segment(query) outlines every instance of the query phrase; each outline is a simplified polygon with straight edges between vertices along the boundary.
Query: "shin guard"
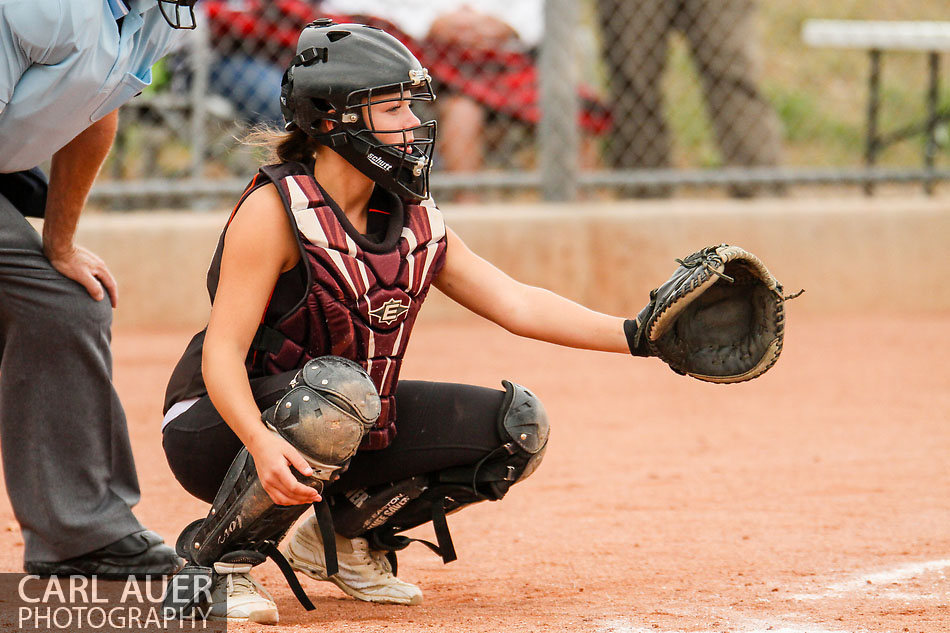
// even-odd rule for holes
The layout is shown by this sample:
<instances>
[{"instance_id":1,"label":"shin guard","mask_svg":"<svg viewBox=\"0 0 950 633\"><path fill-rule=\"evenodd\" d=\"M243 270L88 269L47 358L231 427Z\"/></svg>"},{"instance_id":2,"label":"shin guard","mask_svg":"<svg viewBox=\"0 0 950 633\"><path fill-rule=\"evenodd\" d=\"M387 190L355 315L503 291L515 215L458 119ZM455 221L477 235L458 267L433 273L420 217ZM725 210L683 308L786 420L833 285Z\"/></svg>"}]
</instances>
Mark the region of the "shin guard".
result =
<instances>
[{"instance_id":1,"label":"shin guard","mask_svg":"<svg viewBox=\"0 0 950 633\"><path fill-rule=\"evenodd\" d=\"M363 369L351 361L336 357L322 357L308 362L291 382L283 397L262 415L265 424L298 450L315 471L308 477L295 472L299 481L320 491L345 468L380 413L380 400L372 381ZM177 552L193 564L209 567L227 554L238 551L267 553L279 541L308 506L281 506L274 503L262 486L252 456L243 448L235 458L221 485L207 517L188 526L179 538Z\"/></svg>"}]
</instances>

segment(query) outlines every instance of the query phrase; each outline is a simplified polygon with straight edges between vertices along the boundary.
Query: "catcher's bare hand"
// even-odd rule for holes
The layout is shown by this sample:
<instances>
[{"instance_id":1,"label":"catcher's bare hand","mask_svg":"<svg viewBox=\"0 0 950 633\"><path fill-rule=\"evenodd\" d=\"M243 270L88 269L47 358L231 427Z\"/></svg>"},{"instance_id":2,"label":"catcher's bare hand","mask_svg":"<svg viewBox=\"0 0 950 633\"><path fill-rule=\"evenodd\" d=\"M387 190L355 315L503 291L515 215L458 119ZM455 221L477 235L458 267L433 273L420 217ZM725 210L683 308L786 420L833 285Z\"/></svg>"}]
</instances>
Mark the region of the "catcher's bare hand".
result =
<instances>
[{"instance_id":1,"label":"catcher's bare hand","mask_svg":"<svg viewBox=\"0 0 950 633\"><path fill-rule=\"evenodd\" d=\"M118 291L116 281L103 260L89 250L79 246L72 246L69 250L58 252L48 251L47 256L50 262L56 270L65 276L83 285L91 297L97 301L101 301L107 291L113 309L117 306Z\"/></svg>"},{"instance_id":2,"label":"catcher's bare hand","mask_svg":"<svg viewBox=\"0 0 950 633\"><path fill-rule=\"evenodd\" d=\"M292 472L292 468L306 476L312 475L312 468L294 447L276 434L268 432L260 435L252 446L247 447L253 458L258 474L265 491L276 504L286 506L308 504L321 501L321 496L315 489L301 483Z\"/></svg>"}]
</instances>

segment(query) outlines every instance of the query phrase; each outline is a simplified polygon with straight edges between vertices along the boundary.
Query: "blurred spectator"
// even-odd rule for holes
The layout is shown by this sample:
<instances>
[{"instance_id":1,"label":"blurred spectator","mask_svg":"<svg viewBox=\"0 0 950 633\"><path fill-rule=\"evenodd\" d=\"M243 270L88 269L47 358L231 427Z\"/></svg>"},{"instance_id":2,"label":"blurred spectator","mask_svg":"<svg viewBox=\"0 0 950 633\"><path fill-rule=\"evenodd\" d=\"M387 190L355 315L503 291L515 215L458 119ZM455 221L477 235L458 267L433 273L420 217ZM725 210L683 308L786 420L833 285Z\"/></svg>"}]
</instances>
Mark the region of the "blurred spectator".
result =
<instances>
[{"instance_id":1,"label":"blurred spectator","mask_svg":"<svg viewBox=\"0 0 950 633\"><path fill-rule=\"evenodd\" d=\"M379 27L399 38L430 71L440 95L437 103L441 138L452 142L440 143L440 167L452 172L482 169L485 158L485 125L493 116L534 126L540 119L534 52L542 37L544 0L484 0L479 2L458 0L268 0L208 0L204 3L218 60L211 75L216 92L230 98L240 113L251 122L281 122L278 104L280 79L289 60L280 56L295 48L301 27L316 18L326 16L340 22L360 22ZM601 103L582 87L582 124L587 132L600 133L609 128L609 115Z\"/></svg>"},{"instance_id":2,"label":"blurred spectator","mask_svg":"<svg viewBox=\"0 0 950 633\"><path fill-rule=\"evenodd\" d=\"M282 126L283 122L279 101L280 89L284 68L276 64L267 57L238 50L232 50L224 54L216 52L209 74L209 88L212 93L226 97L233 107L237 116L252 124L264 124Z\"/></svg>"},{"instance_id":3,"label":"blurred spectator","mask_svg":"<svg viewBox=\"0 0 950 633\"><path fill-rule=\"evenodd\" d=\"M684 34L699 73L703 92L722 161L729 166L776 166L780 161L781 146L779 120L756 86L759 71L759 53L754 30L754 0L597 0L604 46L604 56L610 77L614 127L605 158L610 167L623 169L668 167L670 163L670 140L662 105L662 77L666 64L670 34L675 28ZM664 195L670 193L668 188L639 189L625 192L636 195ZM731 188L731 195L748 196L758 193L753 186Z\"/></svg>"},{"instance_id":4,"label":"blurred spectator","mask_svg":"<svg viewBox=\"0 0 950 633\"><path fill-rule=\"evenodd\" d=\"M231 104L237 116L251 124L284 125L279 102L281 80L288 60L280 58L286 51L295 49L297 36L302 26L316 17L319 0L268 1L228 0L211 0L203 7L211 27L212 61L209 73L209 88L211 92L226 98ZM285 22L292 37L278 37L278 31Z\"/></svg>"}]
</instances>

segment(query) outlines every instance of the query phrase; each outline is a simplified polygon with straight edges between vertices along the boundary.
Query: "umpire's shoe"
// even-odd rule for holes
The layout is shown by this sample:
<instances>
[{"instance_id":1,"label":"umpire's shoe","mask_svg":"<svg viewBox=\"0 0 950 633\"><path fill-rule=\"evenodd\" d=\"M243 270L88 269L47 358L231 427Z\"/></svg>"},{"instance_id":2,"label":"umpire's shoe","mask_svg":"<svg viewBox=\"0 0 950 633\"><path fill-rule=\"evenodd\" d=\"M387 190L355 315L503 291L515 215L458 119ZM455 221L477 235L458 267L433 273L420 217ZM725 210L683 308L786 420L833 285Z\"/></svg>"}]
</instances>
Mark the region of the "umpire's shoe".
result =
<instances>
[{"instance_id":1,"label":"umpire's shoe","mask_svg":"<svg viewBox=\"0 0 950 633\"><path fill-rule=\"evenodd\" d=\"M55 576L97 576L103 579L111 579L124 580L131 576L138 578L175 574L185 563L170 546L165 545L162 537L152 531L144 530L129 535L93 552L62 561L54 562L26 561L24 567L26 573L42 577Z\"/></svg>"},{"instance_id":2,"label":"umpire's shoe","mask_svg":"<svg viewBox=\"0 0 950 633\"><path fill-rule=\"evenodd\" d=\"M336 542L339 570L334 576L327 578L322 540L315 519L312 515L298 527L282 552L294 569L318 580L328 580L334 583L348 595L361 600L377 603L409 605L421 604L423 596L419 588L395 577L384 552L371 550L365 538L347 539L337 533Z\"/></svg>"}]
</instances>

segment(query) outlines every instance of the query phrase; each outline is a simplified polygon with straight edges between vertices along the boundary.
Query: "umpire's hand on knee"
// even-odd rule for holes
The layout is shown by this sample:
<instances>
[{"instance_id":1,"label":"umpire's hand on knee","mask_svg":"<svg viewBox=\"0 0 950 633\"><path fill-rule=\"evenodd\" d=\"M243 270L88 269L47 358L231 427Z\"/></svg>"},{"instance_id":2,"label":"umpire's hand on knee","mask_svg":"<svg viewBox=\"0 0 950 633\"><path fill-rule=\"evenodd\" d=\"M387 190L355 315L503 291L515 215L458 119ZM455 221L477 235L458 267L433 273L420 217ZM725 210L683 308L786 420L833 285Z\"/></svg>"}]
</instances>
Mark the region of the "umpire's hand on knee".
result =
<instances>
[{"instance_id":1,"label":"umpire's hand on knee","mask_svg":"<svg viewBox=\"0 0 950 633\"><path fill-rule=\"evenodd\" d=\"M68 250L60 252L47 251L47 256L50 262L56 270L65 276L83 285L92 298L97 301L101 301L107 291L113 308L117 307L117 286L114 278L103 260L92 252L82 247L73 246Z\"/></svg>"},{"instance_id":2,"label":"umpire's hand on knee","mask_svg":"<svg viewBox=\"0 0 950 633\"><path fill-rule=\"evenodd\" d=\"M314 489L298 481L291 469L293 468L306 477L313 473L312 469L296 449L278 435L269 432L260 434L253 445L247 447L254 460L257 471L265 490L273 501L279 505L301 505L321 501L321 495Z\"/></svg>"}]
</instances>

